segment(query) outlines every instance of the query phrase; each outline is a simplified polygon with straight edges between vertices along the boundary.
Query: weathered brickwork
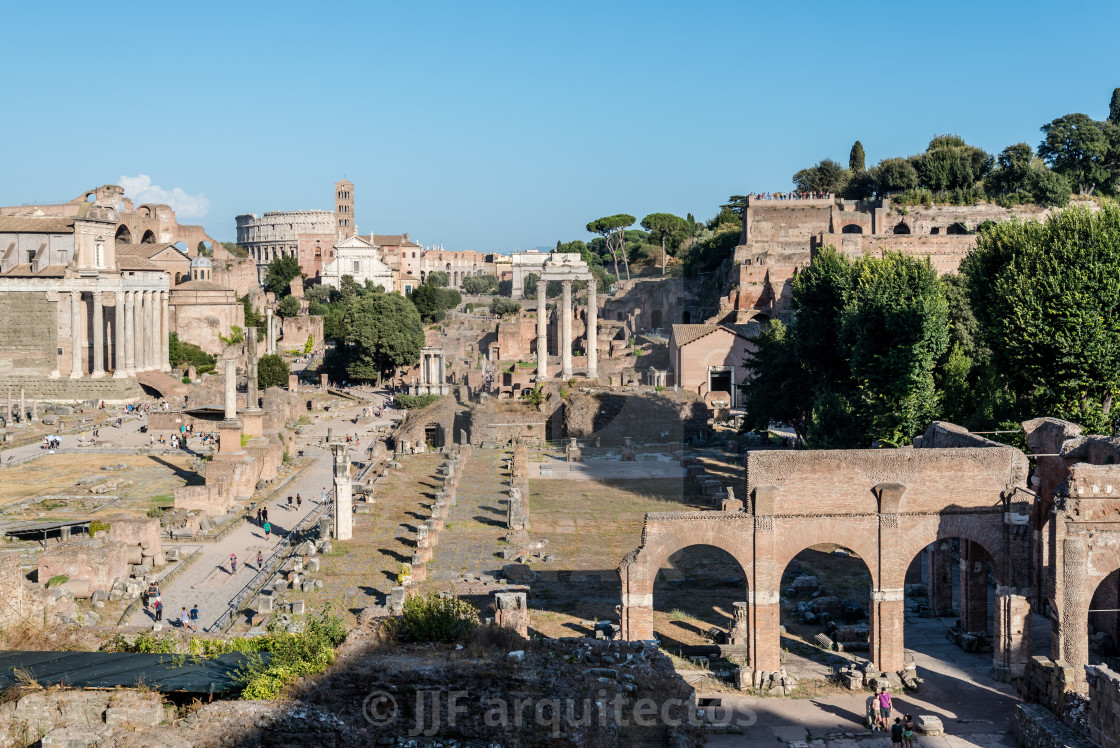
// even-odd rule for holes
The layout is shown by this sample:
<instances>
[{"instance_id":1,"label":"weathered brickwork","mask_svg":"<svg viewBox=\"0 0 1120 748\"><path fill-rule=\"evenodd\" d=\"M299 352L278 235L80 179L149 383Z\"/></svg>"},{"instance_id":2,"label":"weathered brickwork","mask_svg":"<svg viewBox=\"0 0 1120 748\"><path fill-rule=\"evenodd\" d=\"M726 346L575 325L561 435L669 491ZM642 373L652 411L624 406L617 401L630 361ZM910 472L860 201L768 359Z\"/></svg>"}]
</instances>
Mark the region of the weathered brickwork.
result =
<instances>
[{"instance_id":1,"label":"weathered brickwork","mask_svg":"<svg viewBox=\"0 0 1120 748\"><path fill-rule=\"evenodd\" d=\"M0 328L0 369L6 373L18 373L22 370L51 369L56 366L58 303L48 301L46 292L19 294L0 294L0 320L4 321Z\"/></svg>"},{"instance_id":2,"label":"weathered brickwork","mask_svg":"<svg viewBox=\"0 0 1120 748\"><path fill-rule=\"evenodd\" d=\"M14 551L0 552L0 629L5 629L17 623L20 619L23 590L19 553Z\"/></svg>"}]
</instances>

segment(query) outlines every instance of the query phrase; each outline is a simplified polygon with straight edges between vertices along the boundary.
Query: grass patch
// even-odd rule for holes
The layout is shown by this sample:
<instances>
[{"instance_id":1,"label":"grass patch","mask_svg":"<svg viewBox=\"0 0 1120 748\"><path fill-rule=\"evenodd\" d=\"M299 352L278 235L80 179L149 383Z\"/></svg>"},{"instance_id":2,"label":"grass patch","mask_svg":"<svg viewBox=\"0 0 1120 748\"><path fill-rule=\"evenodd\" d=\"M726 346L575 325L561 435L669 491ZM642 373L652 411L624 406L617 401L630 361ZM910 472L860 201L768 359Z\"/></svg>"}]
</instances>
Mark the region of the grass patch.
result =
<instances>
[{"instance_id":1,"label":"grass patch","mask_svg":"<svg viewBox=\"0 0 1120 748\"><path fill-rule=\"evenodd\" d=\"M351 550L349 541L343 541L333 540L331 543L331 552L321 554L322 556L333 557L338 557L347 555Z\"/></svg>"}]
</instances>

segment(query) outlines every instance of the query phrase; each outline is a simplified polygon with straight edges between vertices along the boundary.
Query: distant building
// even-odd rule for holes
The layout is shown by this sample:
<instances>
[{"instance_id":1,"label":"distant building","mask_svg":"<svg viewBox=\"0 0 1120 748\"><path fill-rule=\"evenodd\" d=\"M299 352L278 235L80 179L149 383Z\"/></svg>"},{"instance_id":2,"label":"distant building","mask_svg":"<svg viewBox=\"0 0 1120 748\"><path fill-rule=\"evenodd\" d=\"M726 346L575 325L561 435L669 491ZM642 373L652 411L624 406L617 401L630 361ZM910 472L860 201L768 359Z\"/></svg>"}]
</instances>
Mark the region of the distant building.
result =
<instances>
[{"instance_id":1,"label":"distant building","mask_svg":"<svg viewBox=\"0 0 1120 748\"><path fill-rule=\"evenodd\" d=\"M745 362L747 354L757 349L754 343L743 331L729 326L710 324L677 324L672 326L669 342L670 366L673 373L673 381L681 388L699 395L709 403L719 399L729 402L731 407L739 406L741 395L739 388L747 373Z\"/></svg>"},{"instance_id":2,"label":"distant building","mask_svg":"<svg viewBox=\"0 0 1120 748\"><path fill-rule=\"evenodd\" d=\"M334 246L334 259L324 266L321 278L323 284L340 289L342 276L349 275L360 285L365 285L367 282L380 287L387 292L395 291L394 275L390 266L382 260L382 253L380 248L373 244L366 237L354 236L341 241Z\"/></svg>"},{"instance_id":3,"label":"distant building","mask_svg":"<svg viewBox=\"0 0 1120 748\"><path fill-rule=\"evenodd\" d=\"M180 340L200 346L205 352L217 354L225 350L226 344L221 338L230 336L233 326L244 327L244 306L238 301L234 290L222 286L212 280L212 263L207 257L199 256L190 261L189 278L171 288L170 295L171 326L178 334Z\"/></svg>"}]
</instances>

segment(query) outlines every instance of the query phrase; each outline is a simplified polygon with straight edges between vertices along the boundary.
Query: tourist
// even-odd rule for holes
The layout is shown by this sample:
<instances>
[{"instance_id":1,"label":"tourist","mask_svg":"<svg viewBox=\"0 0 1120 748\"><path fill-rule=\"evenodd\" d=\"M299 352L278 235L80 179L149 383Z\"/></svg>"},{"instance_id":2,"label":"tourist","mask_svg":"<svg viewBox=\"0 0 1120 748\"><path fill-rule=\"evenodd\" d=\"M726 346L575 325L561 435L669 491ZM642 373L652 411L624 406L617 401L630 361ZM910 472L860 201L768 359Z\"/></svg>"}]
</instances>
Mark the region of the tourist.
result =
<instances>
[{"instance_id":1,"label":"tourist","mask_svg":"<svg viewBox=\"0 0 1120 748\"><path fill-rule=\"evenodd\" d=\"M873 693L867 699L865 707L865 714L867 725L873 732L879 730L879 714L877 694Z\"/></svg>"},{"instance_id":2,"label":"tourist","mask_svg":"<svg viewBox=\"0 0 1120 748\"><path fill-rule=\"evenodd\" d=\"M146 596L145 607L149 611L159 597L159 591L157 585L153 582L149 584Z\"/></svg>"},{"instance_id":3,"label":"tourist","mask_svg":"<svg viewBox=\"0 0 1120 748\"><path fill-rule=\"evenodd\" d=\"M297 511L301 509L302 502L302 498L300 494L298 493L297 492L296 499L296 505Z\"/></svg>"},{"instance_id":4,"label":"tourist","mask_svg":"<svg viewBox=\"0 0 1120 748\"><path fill-rule=\"evenodd\" d=\"M157 599L155 606L155 621L158 622L162 621L163 611L163 604L161 600Z\"/></svg>"},{"instance_id":5,"label":"tourist","mask_svg":"<svg viewBox=\"0 0 1120 748\"><path fill-rule=\"evenodd\" d=\"M324 486L321 490L321 503L325 503L327 499L327 491L325 487Z\"/></svg>"},{"instance_id":6,"label":"tourist","mask_svg":"<svg viewBox=\"0 0 1120 748\"><path fill-rule=\"evenodd\" d=\"M903 723L903 736L906 748L913 748L913 738L914 720L912 715L906 713Z\"/></svg>"},{"instance_id":7,"label":"tourist","mask_svg":"<svg viewBox=\"0 0 1120 748\"><path fill-rule=\"evenodd\" d=\"M293 506L293 498L290 494L287 497L287 507L289 511L292 510Z\"/></svg>"},{"instance_id":8,"label":"tourist","mask_svg":"<svg viewBox=\"0 0 1120 748\"><path fill-rule=\"evenodd\" d=\"M271 524L266 520L263 527L265 535L265 539L268 540L270 536Z\"/></svg>"},{"instance_id":9,"label":"tourist","mask_svg":"<svg viewBox=\"0 0 1120 748\"><path fill-rule=\"evenodd\" d=\"M262 570L264 561L262 552L258 550L257 559L257 563L258 571Z\"/></svg>"},{"instance_id":10,"label":"tourist","mask_svg":"<svg viewBox=\"0 0 1120 748\"><path fill-rule=\"evenodd\" d=\"M198 624L199 614L198 605L196 602L189 612L190 626L192 631L197 632L198 630Z\"/></svg>"},{"instance_id":11,"label":"tourist","mask_svg":"<svg viewBox=\"0 0 1120 748\"><path fill-rule=\"evenodd\" d=\"M184 629L190 629L190 619L189 614L185 606L182 606L181 613L179 619L180 627Z\"/></svg>"},{"instance_id":12,"label":"tourist","mask_svg":"<svg viewBox=\"0 0 1120 748\"><path fill-rule=\"evenodd\" d=\"M881 729L886 730L890 725L890 718L892 710L892 699L886 687L882 687L878 697L878 704L880 713Z\"/></svg>"},{"instance_id":13,"label":"tourist","mask_svg":"<svg viewBox=\"0 0 1120 748\"><path fill-rule=\"evenodd\" d=\"M262 517L265 523L269 522L268 521L268 511L267 507L263 507L265 508L262 508Z\"/></svg>"},{"instance_id":14,"label":"tourist","mask_svg":"<svg viewBox=\"0 0 1120 748\"><path fill-rule=\"evenodd\" d=\"M258 526L263 526L263 512L262 508L258 507L256 517L257 522Z\"/></svg>"},{"instance_id":15,"label":"tourist","mask_svg":"<svg viewBox=\"0 0 1120 748\"><path fill-rule=\"evenodd\" d=\"M891 726L891 737L893 746L901 746L903 743L904 729L901 718L896 718L893 726Z\"/></svg>"},{"instance_id":16,"label":"tourist","mask_svg":"<svg viewBox=\"0 0 1120 748\"><path fill-rule=\"evenodd\" d=\"M235 574L237 570L237 557L235 553L231 553L230 557L230 561L231 573Z\"/></svg>"}]
</instances>

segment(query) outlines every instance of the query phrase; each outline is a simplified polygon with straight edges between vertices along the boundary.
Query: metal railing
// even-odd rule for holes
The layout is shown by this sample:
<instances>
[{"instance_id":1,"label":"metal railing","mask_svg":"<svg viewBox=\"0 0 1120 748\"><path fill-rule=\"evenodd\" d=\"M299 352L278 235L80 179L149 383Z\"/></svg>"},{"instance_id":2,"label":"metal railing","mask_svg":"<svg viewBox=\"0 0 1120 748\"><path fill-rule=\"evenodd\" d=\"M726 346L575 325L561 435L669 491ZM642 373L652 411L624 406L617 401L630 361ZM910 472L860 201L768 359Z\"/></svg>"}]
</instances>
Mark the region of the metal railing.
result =
<instances>
[{"instance_id":1,"label":"metal railing","mask_svg":"<svg viewBox=\"0 0 1120 748\"><path fill-rule=\"evenodd\" d=\"M259 592L279 569L290 554L291 549L308 539L323 518L333 518L335 491L332 486L325 499L287 533L270 556L263 562L262 567L246 585L230 600L227 610L212 624L204 630L212 633L228 631L232 626L237 615L250 598ZM354 479L360 482L374 465L370 462Z\"/></svg>"}]
</instances>

